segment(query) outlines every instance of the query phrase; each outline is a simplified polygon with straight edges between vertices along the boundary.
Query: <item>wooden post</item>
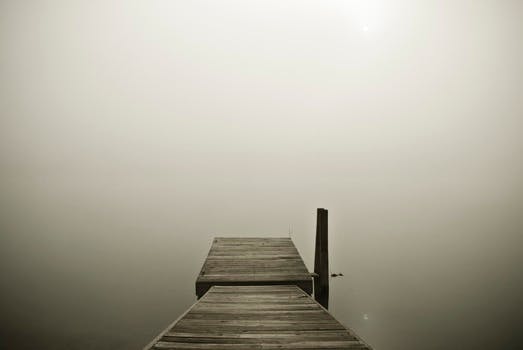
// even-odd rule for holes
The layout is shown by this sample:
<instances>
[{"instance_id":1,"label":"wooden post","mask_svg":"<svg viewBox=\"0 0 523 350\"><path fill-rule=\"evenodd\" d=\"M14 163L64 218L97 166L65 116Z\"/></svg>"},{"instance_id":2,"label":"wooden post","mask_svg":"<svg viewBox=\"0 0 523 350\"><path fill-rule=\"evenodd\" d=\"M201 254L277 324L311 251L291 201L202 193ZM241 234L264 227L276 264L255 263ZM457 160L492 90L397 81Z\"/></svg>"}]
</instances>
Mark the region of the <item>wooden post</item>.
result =
<instances>
[{"instance_id":1,"label":"wooden post","mask_svg":"<svg viewBox=\"0 0 523 350\"><path fill-rule=\"evenodd\" d=\"M317 208L317 215L316 237L315 250L315 257L314 272L319 276L314 278L314 297L317 302L321 304L324 308L328 309L329 289L329 279L328 256L328 210L321 208Z\"/></svg>"}]
</instances>

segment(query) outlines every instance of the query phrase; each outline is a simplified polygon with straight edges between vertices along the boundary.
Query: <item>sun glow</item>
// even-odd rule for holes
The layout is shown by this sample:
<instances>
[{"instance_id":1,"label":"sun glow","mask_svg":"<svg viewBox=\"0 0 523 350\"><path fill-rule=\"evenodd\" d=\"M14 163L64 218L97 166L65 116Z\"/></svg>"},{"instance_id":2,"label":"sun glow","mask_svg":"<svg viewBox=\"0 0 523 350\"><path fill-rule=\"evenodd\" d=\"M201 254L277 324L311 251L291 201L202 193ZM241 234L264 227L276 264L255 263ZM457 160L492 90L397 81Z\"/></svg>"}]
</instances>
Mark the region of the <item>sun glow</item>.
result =
<instances>
[{"instance_id":1,"label":"sun glow","mask_svg":"<svg viewBox=\"0 0 523 350\"><path fill-rule=\"evenodd\" d=\"M347 17L347 19L358 31L365 32L376 32L381 30L385 24L387 10L385 5L382 1L376 0L372 0L366 1L343 2L343 10Z\"/></svg>"}]
</instances>

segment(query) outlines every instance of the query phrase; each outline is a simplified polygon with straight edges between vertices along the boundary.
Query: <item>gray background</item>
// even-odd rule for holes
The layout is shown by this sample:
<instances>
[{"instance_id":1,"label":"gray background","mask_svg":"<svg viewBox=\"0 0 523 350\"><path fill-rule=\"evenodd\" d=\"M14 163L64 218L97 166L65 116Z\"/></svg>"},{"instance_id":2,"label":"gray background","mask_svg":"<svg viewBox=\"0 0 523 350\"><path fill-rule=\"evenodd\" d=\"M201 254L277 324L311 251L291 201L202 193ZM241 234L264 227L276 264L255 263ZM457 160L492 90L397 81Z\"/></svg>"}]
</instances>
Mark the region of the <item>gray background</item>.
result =
<instances>
[{"instance_id":1,"label":"gray background","mask_svg":"<svg viewBox=\"0 0 523 350\"><path fill-rule=\"evenodd\" d=\"M378 349L516 349L521 342L522 238L523 2L502 0L398 1L5 1L0 2L0 343L4 348L37 349L139 349L194 302L194 281L214 235L291 236L311 270L312 266L316 207L329 208L331 270L346 275L331 281L331 309L334 315Z\"/></svg>"}]
</instances>

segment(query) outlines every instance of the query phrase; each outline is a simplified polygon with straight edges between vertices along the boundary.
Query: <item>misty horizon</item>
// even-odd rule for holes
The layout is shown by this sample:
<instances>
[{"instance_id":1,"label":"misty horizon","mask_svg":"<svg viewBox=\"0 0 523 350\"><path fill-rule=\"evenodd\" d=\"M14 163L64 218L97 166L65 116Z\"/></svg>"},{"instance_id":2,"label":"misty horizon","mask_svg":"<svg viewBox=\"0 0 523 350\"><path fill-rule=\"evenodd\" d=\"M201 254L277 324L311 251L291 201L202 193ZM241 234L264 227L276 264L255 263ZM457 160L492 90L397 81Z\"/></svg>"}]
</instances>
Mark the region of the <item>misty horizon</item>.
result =
<instances>
[{"instance_id":1,"label":"misty horizon","mask_svg":"<svg viewBox=\"0 0 523 350\"><path fill-rule=\"evenodd\" d=\"M329 311L376 349L436 349L519 348L522 308L523 116L523 2L519 1L260 1L4 1L0 2L0 267L1 277L0 347L8 349L140 349L195 302L194 283L214 236L291 237L310 272L314 267L315 208L329 209L330 272L345 275L331 279Z\"/></svg>"}]
</instances>

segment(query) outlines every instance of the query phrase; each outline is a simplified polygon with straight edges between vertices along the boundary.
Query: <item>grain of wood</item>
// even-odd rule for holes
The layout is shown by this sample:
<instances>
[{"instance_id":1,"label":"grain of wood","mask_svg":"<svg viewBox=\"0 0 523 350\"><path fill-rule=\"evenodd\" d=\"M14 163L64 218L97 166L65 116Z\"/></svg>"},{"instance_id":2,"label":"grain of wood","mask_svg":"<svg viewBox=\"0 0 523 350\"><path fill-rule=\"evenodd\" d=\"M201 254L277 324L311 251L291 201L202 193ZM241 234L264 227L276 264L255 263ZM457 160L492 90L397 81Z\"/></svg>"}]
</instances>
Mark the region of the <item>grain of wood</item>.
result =
<instances>
[{"instance_id":1,"label":"grain of wood","mask_svg":"<svg viewBox=\"0 0 523 350\"><path fill-rule=\"evenodd\" d=\"M213 243L196 282L196 293L199 299L212 285L268 285L293 284L298 286L308 293L312 294L312 278L296 248L290 238L231 238L219 237L214 239Z\"/></svg>"},{"instance_id":2,"label":"grain of wood","mask_svg":"<svg viewBox=\"0 0 523 350\"><path fill-rule=\"evenodd\" d=\"M344 327L323 308L301 289L294 285L265 285L263 286L214 286L182 317L165 331L147 349L265 349L269 350L282 349L371 349L349 330Z\"/></svg>"}]
</instances>

